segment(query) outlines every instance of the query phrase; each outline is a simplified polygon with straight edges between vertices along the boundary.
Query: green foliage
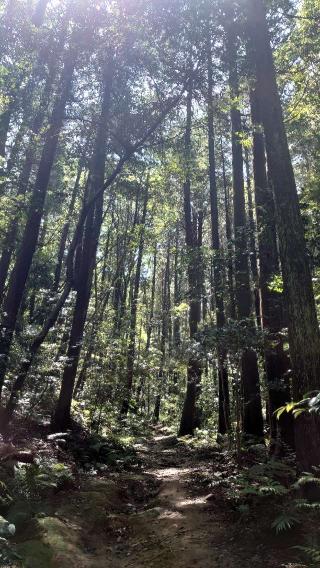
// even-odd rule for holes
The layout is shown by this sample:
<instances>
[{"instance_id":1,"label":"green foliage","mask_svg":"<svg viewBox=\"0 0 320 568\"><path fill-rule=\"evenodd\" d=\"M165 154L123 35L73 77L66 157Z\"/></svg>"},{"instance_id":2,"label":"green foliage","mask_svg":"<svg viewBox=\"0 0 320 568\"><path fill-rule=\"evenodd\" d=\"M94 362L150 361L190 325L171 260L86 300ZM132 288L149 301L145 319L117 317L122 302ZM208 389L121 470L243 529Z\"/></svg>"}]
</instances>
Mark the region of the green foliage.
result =
<instances>
[{"instance_id":1,"label":"green foliage","mask_svg":"<svg viewBox=\"0 0 320 568\"><path fill-rule=\"evenodd\" d=\"M9 568L11 567L16 568L21 565L20 563L21 557L13 549L8 541L4 538L0 538L0 565L4 568Z\"/></svg>"},{"instance_id":2,"label":"green foliage","mask_svg":"<svg viewBox=\"0 0 320 568\"><path fill-rule=\"evenodd\" d=\"M229 320L227 324L222 328L218 328L213 325L205 325L201 335L202 342L208 351L215 349L219 346L228 350L229 354L235 361L239 360L243 351L249 347L262 352L267 335L264 331L259 330L254 326L252 324L252 320L248 318L249 319L237 320Z\"/></svg>"},{"instance_id":3,"label":"green foliage","mask_svg":"<svg viewBox=\"0 0 320 568\"><path fill-rule=\"evenodd\" d=\"M7 485L4 481L0 480L0 507L7 507L12 501L12 497L9 490ZM5 477L5 472L4 472L0 470L1 474Z\"/></svg>"},{"instance_id":4,"label":"green foliage","mask_svg":"<svg viewBox=\"0 0 320 568\"><path fill-rule=\"evenodd\" d=\"M310 568L317 568L320 564L320 548L318 547L304 546L295 546L296 549L299 550L305 554L305 555L311 563L308 564Z\"/></svg>"},{"instance_id":5,"label":"green foliage","mask_svg":"<svg viewBox=\"0 0 320 568\"><path fill-rule=\"evenodd\" d=\"M279 293L279 294L283 293L283 282L282 275L280 274L276 274L268 284L268 287L270 291Z\"/></svg>"},{"instance_id":6,"label":"green foliage","mask_svg":"<svg viewBox=\"0 0 320 568\"><path fill-rule=\"evenodd\" d=\"M280 479L285 479L286 481L292 477L294 472L290 466L278 460L272 459L265 462L256 463L250 467L243 470L236 479L237 491L238 498L241 498L249 496L257 497L280 496L288 495L289 490L288 486L281 482Z\"/></svg>"},{"instance_id":7,"label":"green foliage","mask_svg":"<svg viewBox=\"0 0 320 568\"><path fill-rule=\"evenodd\" d=\"M142 428L142 424L137 425L138 419L135 424L133 419L133 424L122 428L115 424L113 426L112 433L110 430L103 435L96 433L89 434L83 439L74 438L70 440L69 447L78 465L82 468L87 471L99 469L104 470L110 467L121 470L137 465L139 461L136 455L133 445L136 436L146 434L146 428Z\"/></svg>"},{"instance_id":8,"label":"green foliage","mask_svg":"<svg viewBox=\"0 0 320 568\"><path fill-rule=\"evenodd\" d=\"M246 496L250 495L259 496L279 496L287 494L288 490L281 484L265 476L256 479L255 483L252 485L243 485L239 492L240 496Z\"/></svg>"},{"instance_id":9,"label":"green foliage","mask_svg":"<svg viewBox=\"0 0 320 568\"><path fill-rule=\"evenodd\" d=\"M302 414L306 412L311 413L320 414L320 393L317 391L313 393L312 392L313 396L306 395L301 401L295 402L291 402L279 408L274 412L278 420L284 412L291 413L296 418Z\"/></svg>"},{"instance_id":10,"label":"green foliage","mask_svg":"<svg viewBox=\"0 0 320 568\"><path fill-rule=\"evenodd\" d=\"M270 526L278 536L298 526L307 532L310 524L315 526L319 523L320 503L309 501L299 496L300 489L306 484L313 483L319 485L320 479L310 474L304 474L297 479L295 470L289 458L285 460L271 459L267 458L261 462L259 458L249 467L240 467L237 471L229 472L227 476L221 472L215 472L211 486L214 492L215 488L222 488L235 507L239 514L247 519L260 519L261 511L267 511L270 518ZM245 458L248 459L251 453Z\"/></svg>"},{"instance_id":11,"label":"green foliage","mask_svg":"<svg viewBox=\"0 0 320 568\"><path fill-rule=\"evenodd\" d=\"M187 436L179 439L179 443L187 445L188 447L201 450L202 449L209 452L215 450L219 450L219 445L215 438L215 434L214 434L213 430L207 429L196 429L194 436Z\"/></svg>"},{"instance_id":12,"label":"green foliage","mask_svg":"<svg viewBox=\"0 0 320 568\"><path fill-rule=\"evenodd\" d=\"M228 62L220 3L199 0L101 1L80 0L75 7L68 0L50 1L41 27L31 24L35 2L22 1L1 3L0 111L11 110L4 157L0 157L0 242L2 246L13 220L18 223L5 290L19 250L31 252L28 242L21 243L38 169L52 110L56 116L57 95L66 91L60 83L66 54L71 57L74 46L77 56L71 91L63 117L63 131L56 130L51 142L60 137L55 157L48 152L45 171L50 179L39 231L30 269L24 288L4 386L3 401L7 400L12 384L29 354L30 345L44 325L68 277L72 280L72 291L35 356L22 391L17 414L41 423L49 421L67 372L78 367L71 418L83 429L68 447L83 473L140 467L134 447L135 438L149 434L156 402L160 399L160 421L177 431L185 394L187 373L193 361L201 364L201 386L196 400L202 427L182 442L195 452L215 449L219 408L218 356L224 354L230 388L231 432L219 439L222 448L235 446L241 467L231 467L227 475L214 472L212 486L226 488L242 515L250 515L251 508L270 502L278 515L272 526L279 534L300 522L300 515L317 515L319 504L293 498L305 484L319 484L316 471L297 480L290 463L268 458L265 445L241 446L242 405L241 360L244 350L256 350L262 378L266 345L277 350L277 340L255 323L253 317L234 322L232 308L237 261L232 218L237 196L233 191L236 140L246 157L247 174L244 218L253 216L253 227L242 229L242 256L262 263L260 236L266 227L254 227L257 216L249 202L254 184L253 131L263 134L263 127L251 124L249 86L254 78L245 53L243 2L235 8L235 28L239 34L235 63L240 85L230 96ZM316 299L320 312L320 223L319 0L302 0L297 3L275 0L266 4L289 142L296 175ZM18 465L9 489L0 483L0 504L7 507L12 497L36 501L74 481L70 465L43 460L37 465ZM119 158L125 157L172 100L178 102L114 179L99 210L98 201L82 227L72 262L66 262L83 203L96 191L90 182L103 183L93 170L101 149L105 158L105 179L111 174ZM215 179L219 226L212 227L210 212L208 126L208 32L213 55L213 114ZM320 393L312 393L300 401L281 406L275 415L320 413ZM106 56L115 59L106 125L100 123L102 80ZM223 327L218 327L216 291L213 286L219 267L225 316ZM186 131L186 84L193 83L190 148ZM282 274L274 273L267 284L274 298L284 293ZM186 244L187 195L190 191L192 246ZM22 195L19 183L26 170L26 157L33 154L29 180ZM230 115L231 108L239 110L241 121L231 140ZM96 133L101 125L107 134L107 147L96 149ZM129 417L120 421L119 412L130 385ZM260 282L251 265L250 292L258 292ZM148 185L149 198L146 219L142 224L143 196ZM261 380L262 401L264 408L271 384ZM78 276L87 265L94 266L87 283ZM219 233L219 251L212 251L212 229ZM136 273L139 244L143 243L141 273ZM81 325L75 344L69 344L70 330ZM91 239L92 226L97 227L102 216L101 234ZM89 300L82 314L78 311L81 294ZM61 262L59 282L54 282L58 258ZM198 312L200 323L189 325L192 314ZM81 353L73 361L69 351ZM87 264L86 250L93 254ZM258 193L251 196L258 206Z\"/></svg>"},{"instance_id":13,"label":"green foliage","mask_svg":"<svg viewBox=\"0 0 320 568\"><path fill-rule=\"evenodd\" d=\"M73 481L73 475L69 467L63 463L43 463L39 464L23 465L17 468L13 485L11 489L13 497L16 498L32 500L38 500L49 492L62 488L65 484Z\"/></svg>"},{"instance_id":14,"label":"green foliage","mask_svg":"<svg viewBox=\"0 0 320 568\"><path fill-rule=\"evenodd\" d=\"M296 524L300 523L300 520L295 516L288 514L284 512L279 515L272 523L272 528L275 529L276 533L278 534L285 531L289 530L295 526Z\"/></svg>"},{"instance_id":15,"label":"green foliage","mask_svg":"<svg viewBox=\"0 0 320 568\"><path fill-rule=\"evenodd\" d=\"M296 499L295 501L295 505L296 509L305 510L308 512L316 512L320 510L320 503L318 502L310 502L305 499Z\"/></svg>"},{"instance_id":16,"label":"green foliage","mask_svg":"<svg viewBox=\"0 0 320 568\"><path fill-rule=\"evenodd\" d=\"M319 485L320 487L320 477L317 477L311 473L304 473L299 478L294 486L294 487L298 489L303 486L306 485L313 483L311 484ZM316 472L320 473L320 468L314 468L315 472Z\"/></svg>"}]
</instances>

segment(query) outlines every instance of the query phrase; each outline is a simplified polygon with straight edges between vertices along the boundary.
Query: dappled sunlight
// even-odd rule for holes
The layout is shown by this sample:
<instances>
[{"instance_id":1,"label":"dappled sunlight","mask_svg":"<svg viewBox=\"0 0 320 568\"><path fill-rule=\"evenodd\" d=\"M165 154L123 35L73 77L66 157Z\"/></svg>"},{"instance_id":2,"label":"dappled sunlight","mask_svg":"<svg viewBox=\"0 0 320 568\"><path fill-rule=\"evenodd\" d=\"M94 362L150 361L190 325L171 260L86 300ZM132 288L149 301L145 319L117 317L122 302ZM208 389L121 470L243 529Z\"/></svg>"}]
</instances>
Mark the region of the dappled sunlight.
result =
<instances>
[{"instance_id":1,"label":"dappled sunlight","mask_svg":"<svg viewBox=\"0 0 320 568\"><path fill-rule=\"evenodd\" d=\"M160 520L165 519L180 520L184 518L183 514L181 512L173 510L171 510L167 509L169 510L164 510L159 516L159 518Z\"/></svg>"},{"instance_id":2,"label":"dappled sunlight","mask_svg":"<svg viewBox=\"0 0 320 568\"><path fill-rule=\"evenodd\" d=\"M192 469L193 468L180 467L182 468L174 467L169 467L167 468L166 468L154 470L152 472L155 476L162 479L166 479L182 477L187 475L191 473Z\"/></svg>"},{"instance_id":3,"label":"dappled sunlight","mask_svg":"<svg viewBox=\"0 0 320 568\"><path fill-rule=\"evenodd\" d=\"M185 499L178 499L176 500L175 504L177 508L181 508L200 505L204 505L207 504L206 499L206 497L196 496L198 497L192 497Z\"/></svg>"},{"instance_id":4,"label":"dappled sunlight","mask_svg":"<svg viewBox=\"0 0 320 568\"><path fill-rule=\"evenodd\" d=\"M158 435L154 437L154 440L156 443L164 441L167 441L168 437L167 435Z\"/></svg>"}]
</instances>

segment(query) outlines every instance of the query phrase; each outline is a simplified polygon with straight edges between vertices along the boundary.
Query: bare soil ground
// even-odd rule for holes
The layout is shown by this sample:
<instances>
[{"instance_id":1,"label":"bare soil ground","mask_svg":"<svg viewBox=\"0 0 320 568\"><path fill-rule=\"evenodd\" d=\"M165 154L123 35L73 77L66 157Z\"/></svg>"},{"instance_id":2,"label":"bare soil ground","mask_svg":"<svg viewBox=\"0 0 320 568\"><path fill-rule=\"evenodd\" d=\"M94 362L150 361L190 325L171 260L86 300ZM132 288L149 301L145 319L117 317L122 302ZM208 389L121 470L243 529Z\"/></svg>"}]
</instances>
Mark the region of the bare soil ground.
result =
<instances>
[{"instance_id":1,"label":"bare soil ground","mask_svg":"<svg viewBox=\"0 0 320 568\"><path fill-rule=\"evenodd\" d=\"M139 449L146 466L146 471L159 482L159 494L147 504L147 508L136 515L139 519L128 541L127 559L120 565L124 568L153 566L159 568L194 568L226 568L262 566L272 568L295 565L289 561L287 542L275 541L274 534L268 532L264 541L260 542L256 524L253 528L243 526L218 495L210 494L204 484L199 484L199 479L204 478L206 471L210 475L213 460L207 458L195 460L194 454L185 446L178 444L174 437L159 434Z\"/></svg>"},{"instance_id":2,"label":"bare soil ground","mask_svg":"<svg viewBox=\"0 0 320 568\"><path fill-rule=\"evenodd\" d=\"M159 429L153 438L139 441L135 446L142 463L140 469L82 479L79 489L60 492L51 501L44 514L39 516L17 537L17 549L27 568L244 568L297 568L303 565L294 562L292 551L294 533L276 538L270 527L268 512L260 518L244 524L239 516L218 492L208 496L209 491L204 480L209 477L217 466L215 454L202 455Z\"/></svg>"}]
</instances>

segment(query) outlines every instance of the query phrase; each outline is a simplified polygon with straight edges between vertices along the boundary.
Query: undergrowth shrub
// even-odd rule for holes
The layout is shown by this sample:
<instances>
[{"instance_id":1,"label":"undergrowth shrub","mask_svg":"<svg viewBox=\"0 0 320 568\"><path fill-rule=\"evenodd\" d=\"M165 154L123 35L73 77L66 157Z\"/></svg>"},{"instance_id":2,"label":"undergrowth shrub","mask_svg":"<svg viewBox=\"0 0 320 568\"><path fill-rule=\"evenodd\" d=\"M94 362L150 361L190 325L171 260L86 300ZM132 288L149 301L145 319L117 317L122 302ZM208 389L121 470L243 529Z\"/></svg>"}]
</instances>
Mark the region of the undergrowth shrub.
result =
<instances>
[{"instance_id":1,"label":"undergrowth shrub","mask_svg":"<svg viewBox=\"0 0 320 568\"><path fill-rule=\"evenodd\" d=\"M8 485L10 495L12 500L38 500L55 490L62 488L67 482L73 482L73 475L69 467L62 463L52 463L48 463L32 464L28 465L22 464L15 467L15 476Z\"/></svg>"}]
</instances>

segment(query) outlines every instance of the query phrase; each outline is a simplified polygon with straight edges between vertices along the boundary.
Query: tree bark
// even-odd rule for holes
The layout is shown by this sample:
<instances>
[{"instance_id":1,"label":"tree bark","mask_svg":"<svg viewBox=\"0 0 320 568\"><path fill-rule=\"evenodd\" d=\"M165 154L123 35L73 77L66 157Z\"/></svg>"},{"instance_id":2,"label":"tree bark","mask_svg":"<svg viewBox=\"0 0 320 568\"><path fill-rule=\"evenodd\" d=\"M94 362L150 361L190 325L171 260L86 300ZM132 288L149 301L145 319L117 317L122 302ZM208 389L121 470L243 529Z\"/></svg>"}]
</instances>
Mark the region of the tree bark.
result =
<instances>
[{"instance_id":1,"label":"tree bark","mask_svg":"<svg viewBox=\"0 0 320 568\"><path fill-rule=\"evenodd\" d=\"M179 306L181 299L181 293L180 289L181 285L181 270L179 264L179 228L177 224L176 228L175 241L174 264L174 285L173 298L175 307ZM173 324L173 340L174 348L179 349L181 342L181 338L180 319L179 315L174 315Z\"/></svg>"},{"instance_id":2,"label":"tree bark","mask_svg":"<svg viewBox=\"0 0 320 568\"><path fill-rule=\"evenodd\" d=\"M90 298L93 273L103 215L103 193L101 193L86 217L84 228L80 254L75 283L77 292L67 354L67 363L64 369L59 397L52 419L52 429L56 431L62 431L70 426L71 418L71 406L76 376L82 345L84 330ZM107 137L107 125L110 107L112 82L114 70L112 61L108 61L103 71L103 91L101 107L101 113L97 131L93 155L88 180L88 201L94 197L103 185L104 178Z\"/></svg>"},{"instance_id":3,"label":"tree bark","mask_svg":"<svg viewBox=\"0 0 320 568\"><path fill-rule=\"evenodd\" d=\"M198 277L198 271L199 253L197 239L192 220L191 195L191 138L192 116L192 96L193 86L192 81L190 78L187 93L187 113L185 139L185 150L186 176L183 188L184 198L184 211L185 235L188 263L189 309L189 331L191 340L195 340L201 319L201 289L199 292ZM187 387L180 424L179 433L180 436L193 435L196 423L196 402L198 395L202 369L200 360L195 355L191 355L188 360L187 375Z\"/></svg>"},{"instance_id":4,"label":"tree bark","mask_svg":"<svg viewBox=\"0 0 320 568\"><path fill-rule=\"evenodd\" d=\"M261 327L260 303L259 299L258 280L257 246L256 231L256 224L254 214L254 206L251 180L250 165L250 160L248 148L244 149L245 160L246 182L247 205L248 215L247 223L249 251L250 273L253 289L254 312L255 312L257 327Z\"/></svg>"},{"instance_id":5,"label":"tree bark","mask_svg":"<svg viewBox=\"0 0 320 568\"><path fill-rule=\"evenodd\" d=\"M9 353L16 324L18 314L35 250L37 245L43 211L50 175L56 152L59 136L63 123L65 106L71 90L73 71L76 59L75 49L71 47L66 57L61 77L60 90L55 102L48 130L45 139L35 183L28 212L27 221L23 233L21 245L9 280L8 289L3 306L4 315L1 323L2 335L0 342L0 396L1 394L7 367Z\"/></svg>"},{"instance_id":6,"label":"tree bark","mask_svg":"<svg viewBox=\"0 0 320 568\"><path fill-rule=\"evenodd\" d=\"M43 24L46 10L49 0L38 0L37 4L36 4L32 18L32 22L36 27L40 27Z\"/></svg>"},{"instance_id":7,"label":"tree bark","mask_svg":"<svg viewBox=\"0 0 320 568\"><path fill-rule=\"evenodd\" d=\"M276 441L279 436L281 441L290 446L294 446L293 425L293 417L284 412L278 421L274 413L279 407L284 405L291 400L289 381L287 375L289 368L289 357L284 351L283 345L284 341L281 332L285 324L283 314L283 301L282 294L271 289L271 279L280 272L275 223L275 212L273 194L267 178L264 136L261 130L261 116L255 90L250 91L251 112L253 127L253 159L254 183L258 236L259 264L259 286L261 323L262 329L268 331L270 335L266 340L265 355L265 366L269 397L268 409L271 440Z\"/></svg>"},{"instance_id":8,"label":"tree bark","mask_svg":"<svg viewBox=\"0 0 320 568\"><path fill-rule=\"evenodd\" d=\"M242 130L241 115L238 106L239 93L236 44L236 38L233 21L234 15L232 10L230 10L228 23L226 25L226 46L229 69L229 77L230 93L232 102L231 111L232 145L232 169L233 173L234 209L235 253L235 276L236 288L235 292L236 300L237 317L239 322L244 321L245 326L248 330L248 324L253 327L253 322L249 323L252 318L252 295L250 287L246 213L245 204L242 146L239 137ZM241 360L241 379L243 403L242 410L243 431L245 435L255 437L263 437L263 423L257 353L251 348L244 348Z\"/></svg>"},{"instance_id":9,"label":"tree bark","mask_svg":"<svg viewBox=\"0 0 320 568\"><path fill-rule=\"evenodd\" d=\"M293 371L293 395L295 400L300 399L304 394L313 390L319 390L320 382L320 336L313 291L311 274L305 242L303 226L294 176L284 124L280 97L277 86L275 70L264 5L261 0L248 0L246 4L247 25L250 49L255 65L256 90L260 108L265 135L268 164L274 192L276 209L276 218L285 300L288 312L288 326L290 353ZM313 447L311 440L319 437L320 417L309 420L307 416L301 415L295 422L297 437L296 443L297 456L303 469L305 465L320 465L320 446ZM299 432L300 428L310 431L304 439Z\"/></svg>"},{"instance_id":10,"label":"tree bark","mask_svg":"<svg viewBox=\"0 0 320 568\"><path fill-rule=\"evenodd\" d=\"M170 295L170 241L167 248L167 255L164 278L163 285L161 330L160 347L159 349L161 354L160 367L157 379L158 383L156 389L156 393L153 417L153 423L156 424L159 422L160 415L161 401L164 387L165 375L164 369L166 357L166 342L168 337L170 301L169 299Z\"/></svg>"},{"instance_id":11,"label":"tree bark","mask_svg":"<svg viewBox=\"0 0 320 568\"><path fill-rule=\"evenodd\" d=\"M222 329L225 324L225 312L223 296L224 292L223 285L223 265L222 252L220 243L219 226L218 194L216 176L215 140L214 123L213 94L213 79L212 52L210 35L209 33L207 40L208 78L207 112L208 124L209 177L210 201L211 225L211 241L214 258L213 259L213 272L216 318L216 324L218 329ZM225 434L230 428L229 388L228 379L228 374L226 362L226 347L217 345L218 381L219 410L218 425L218 433Z\"/></svg>"},{"instance_id":12,"label":"tree bark","mask_svg":"<svg viewBox=\"0 0 320 568\"><path fill-rule=\"evenodd\" d=\"M222 142L222 136L220 139L222 174L224 195L224 201L226 225L227 253L227 266L226 270L227 274L228 297L228 308L226 312L232 320L236 319L235 293L234 292L234 271L233 256L232 229L230 210L231 209L230 198L230 193L228 187L226 173L224 152Z\"/></svg>"},{"instance_id":13,"label":"tree bark","mask_svg":"<svg viewBox=\"0 0 320 568\"><path fill-rule=\"evenodd\" d=\"M33 164L35 159L36 147L35 139L39 134L42 127L51 92L54 79L53 71L48 78L42 96L40 106L33 119L31 125L31 135L26 152L25 158L18 181L17 193L17 197L20 198L26 194L28 187ZM18 211L10 222L4 239L0 261L0 303L2 300L6 282L13 253L15 248L19 225L20 216Z\"/></svg>"},{"instance_id":14,"label":"tree bark","mask_svg":"<svg viewBox=\"0 0 320 568\"><path fill-rule=\"evenodd\" d=\"M57 261L54 274L54 280L52 288L52 292L56 292L58 289L60 281L64 257L66 249L66 245L70 229L70 225L72 218L76 201L78 194L81 175L83 171L85 157L86 147L83 156L80 158L76 178L74 184L70 201L67 214L66 220L63 226L60 240L59 244L57 257Z\"/></svg>"},{"instance_id":15,"label":"tree bark","mask_svg":"<svg viewBox=\"0 0 320 568\"><path fill-rule=\"evenodd\" d=\"M153 269L152 274L151 293L150 306L149 315L149 319L147 328L146 351L148 354L150 347L151 341L152 329L154 314L155 297L156 287L156 282L157 260L157 245L155 245L153 257Z\"/></svg>"},{"instance_id":16,"label":"tree bark","mask_svg":"<svg viewBox=\"0 0 320 568\"><path fill-rule=\"evenodd\" d=\"M131 306L130 320L129 341L127 355L127 367L125 391L124 397L121 408L121 416L126 416L129 410L133 384L134 372L134 366L136 346L136 330L137 312L140 286L141 270L143 254L145 226L147 212L148 196L149 189L147 180L147 184L145 191L142 215L140 225L140 235L134 282Z\"/></svg>"}]
</instances>

